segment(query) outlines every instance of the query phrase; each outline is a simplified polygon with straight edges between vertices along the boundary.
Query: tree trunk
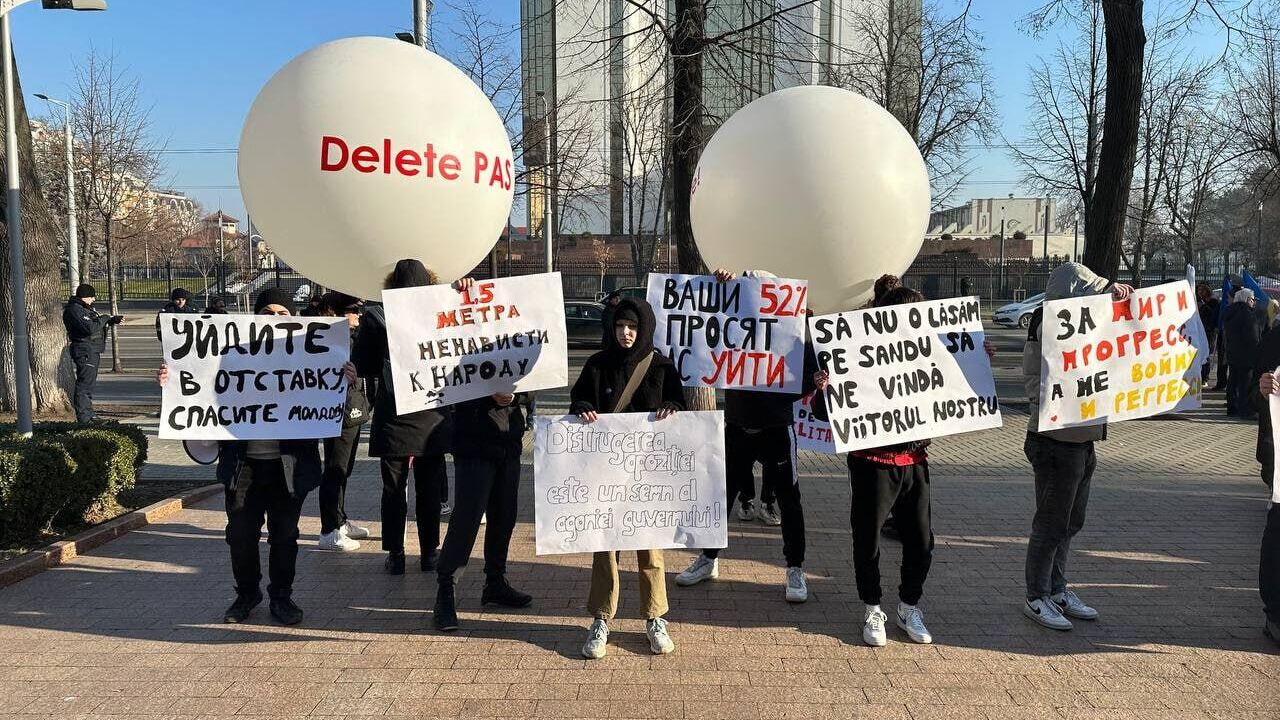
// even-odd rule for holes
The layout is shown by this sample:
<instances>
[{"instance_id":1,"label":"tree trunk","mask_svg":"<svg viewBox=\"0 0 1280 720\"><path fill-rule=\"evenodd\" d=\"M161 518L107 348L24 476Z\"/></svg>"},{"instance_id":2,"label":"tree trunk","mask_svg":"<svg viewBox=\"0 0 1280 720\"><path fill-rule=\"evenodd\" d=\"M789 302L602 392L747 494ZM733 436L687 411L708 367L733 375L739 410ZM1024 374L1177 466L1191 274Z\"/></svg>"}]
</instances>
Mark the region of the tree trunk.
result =
<instances>
[{"instance_id":1,"label":"tree trunk","mask_svg":"<svg viewBox=\"0 0 1280 720\"><path fill-rule=\"evenodd\" d=\"M672 172L671 226L668 230L674 237L679 259L678 267L681 273L700 274L707 272L695 242L691 226L690 203L698 160L704 145L703 53L705 48L706 0L674 0L675 14L670 52L672 80L673 122L671 144ZM711 389L685 387L686 407L690 410L716 410L715 392Z\"/></svg>"},{"instance_id":2,"label":"tree trunk","mask_svg":"<svg viewBox=\"0 0 1280 720\"><path fill-rule=\"evenodd\" d=\"M116 267L113 263L112 246L112 235L111 218L106 218L103 222L103 233L105 252L108 298L111 316L119 314L117 296ZM120 355L117 326L112 326L107 330L110 334L112 357L112 373L118 373L123 371L123 366Z\"/></svg>"},{"instance_id":3,"label":"tree trunk","mask_svg":"<svg viewBox=\"0 0 1280 720\"><path fill-rule=\"evenodd\" d=\"M1103 122L1103 136L1093 200L1086 216L1086 237L1085 264L1100 275L1114 277L1119 265L1122 249L1123 233L1132 181L1140 123L1145 36L1142 16L1143 0L1104 0L1103 5L1105 27L1107 64L1106 109Z\"/></svg>"},{"instance_id":4,"label":"tree trunk","mask_svg":"<svg viewBox=\"0 0 1280 720\"><path fill-rule=\"evenodd\" d=\"M36 170L30 125L15 59L14 84L19 169L21 186L22 222L32 384L32 407L37 414L64 413L70 410L69 393L73 380L71 364L65 353L67 342L61 319L63 296L58 222L45 201ZM14 384L13 361L12 295L10 289L9 238L6 230L0 230L0 409L11 411L15 409L17 390ZM4 198L0 195L0 212L7 212ZM0 121L4 111L0 107Z\"/></svg>"}]
</instances>

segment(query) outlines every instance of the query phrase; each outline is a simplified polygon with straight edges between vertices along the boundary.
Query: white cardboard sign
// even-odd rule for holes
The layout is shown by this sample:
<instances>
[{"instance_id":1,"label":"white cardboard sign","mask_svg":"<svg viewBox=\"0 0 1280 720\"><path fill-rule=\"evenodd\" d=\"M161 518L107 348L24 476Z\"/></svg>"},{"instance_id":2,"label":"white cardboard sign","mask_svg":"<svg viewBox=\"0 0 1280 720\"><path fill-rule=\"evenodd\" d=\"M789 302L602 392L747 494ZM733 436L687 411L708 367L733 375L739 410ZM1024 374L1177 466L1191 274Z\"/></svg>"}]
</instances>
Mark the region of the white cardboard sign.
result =
<instances>
[{"instance_id":1,"label":"white cardboard sign","mask_svg":"<svg viewBox=\"0 0 1280 720\"><path fill-rule=\"evenodd\" d=\"M829 422L814 417L812 410L816 393L802 397L793 404L793 413L794 429L797 441L797 449L831 454L836 452L832 436L832 431Z\"/></svg>"},{"instance_id":2,"label":"white cardboard sign","mask_svg":"<svg viewBox=\"0 0 1280 720\"><path fill-rule=\"evenodd\" d=\"M1114 303L1109 293L1045 302L1041 330L1041 371L1039 427L1041 431L1114 422L1197 408L1201 405L1201 367L1208 357L1208 346L1192 289L1182 280L1134 291L1127 300Z\"/></svg>"},{"instance_id":3,"label":"white cardboard sign","mask_svg":"<svg viewBox=\"0 0 1280 720\"><path fill-rule=\"evenodd\" d=\"M820 366L830 374L830 384L824 393L836 452L846 452L997 427L1003 423L990 362L985 352L979 300L974 296L858 310L810 318L810 329Z\"/></svg>"},{"instance_id":4,"label":"white cardboard sign","mask_svg":"<svg viewBox=\"0 0 1280 720\"><path fill-rule=\"evenodd\" d=\"M536 418L534 444L536 552L540 555L619 550L682 548L724 548L727 544L724 460L724 425L722 412L683 411L659 422L652 413L603 414L595 423L585 424L574 416L555 418L540 416Z\"/></svg>"},{"instance_id":5,"label":"white cardboard sign","mask_svg":"<svg viewBox=\"0 0 1280 720\"><path fill-rule=\"evenodd\" d=\"M741 278L722 283L713 276L650 273L647 298L656 316L654 347L674 361L685 386L795 393L801 392L804 364L805 307L808 288L806 281L777 278Z\"/></svg>"},{"instance_id":6,"label":"white cardboard sign","mask_svg":"<svg viewBox=\"0 0 1280 720\"><path fill-rule=\"evenodd\" d=\"M442 285L383 291L388 344L398 415L432 409L501 392L528 391L566 386L568 379L567 347L562 286L559 272L480 281L467 293Z\"/></svg>"},{"instance_id":7,"label":"white cardboard sign","mask_svg":"<svg viewBox=\"0 0 1280 720\"><path fill-rule=\"evenodd\" d=\"M163 387L159 437L186 440L270 440L327 438L341 434L348 384L343 371L350 353L350 328L345 318L218 315L162 313L160 326L163 357L170 378Z\"/></svg>"}]
</instances>

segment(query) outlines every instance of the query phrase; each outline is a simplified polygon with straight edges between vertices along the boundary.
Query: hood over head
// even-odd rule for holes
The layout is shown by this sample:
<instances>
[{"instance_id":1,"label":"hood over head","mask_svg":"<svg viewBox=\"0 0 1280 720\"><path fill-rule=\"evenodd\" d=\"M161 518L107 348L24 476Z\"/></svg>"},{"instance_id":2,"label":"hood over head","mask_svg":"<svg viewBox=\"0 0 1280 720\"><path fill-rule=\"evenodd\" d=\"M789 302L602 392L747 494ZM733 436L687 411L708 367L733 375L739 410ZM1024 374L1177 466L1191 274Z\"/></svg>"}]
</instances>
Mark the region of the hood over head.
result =
<instances>
[{"instance_id":1,"label":"hood over head","mask_svg":"<svg viewBox=\"0 0 1280 720\"><path fill-rule=\"evenodd\" d=\"M609 328L607 351L613 359L629 369L635 366L639 361L653 352L653 340L656 322L652 309L646 300L629 297L624 297L619 302L613 315L614 324L620 320L630 320L637 323L637 339L631 348L624 348L618 343L615 328Z\"/></svg>"},{"instance_id":2,"label":"hood over head","mask_svg":"<svg viewBox=\"0 0 1280 720\"><path fill-rule=\"evenodd\" d=\"M1045 300L1055 300L1100 294L1105 292L1110 283L1106 278L1100 277L1082 263L1069 262L1058 266L1051 272L1047 282Z\"/></svg>"},{"instance_id":3,"label":"hood over head","mask_svg":"<svg viewBox=\"0 0 1280 720\"><path fill-rule=\"evenodd\" d=\"M280 288L272 288L262 290L255 299L254 306L254 313L257 314L269 305L278 305L287 309L291 315L296 314L296 310L293 298L288 292Z\"/></svg>"}]
</instances>

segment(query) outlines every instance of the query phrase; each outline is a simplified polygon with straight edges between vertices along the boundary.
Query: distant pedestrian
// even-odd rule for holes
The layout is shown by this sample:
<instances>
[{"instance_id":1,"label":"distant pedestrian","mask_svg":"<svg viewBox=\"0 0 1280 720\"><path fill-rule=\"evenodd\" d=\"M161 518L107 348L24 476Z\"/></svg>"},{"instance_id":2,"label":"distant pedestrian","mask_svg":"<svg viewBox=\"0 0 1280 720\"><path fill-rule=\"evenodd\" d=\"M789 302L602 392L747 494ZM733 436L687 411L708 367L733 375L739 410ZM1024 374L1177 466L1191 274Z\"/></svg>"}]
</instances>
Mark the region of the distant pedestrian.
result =
<instances>
[{"instance_id":1,"label":"distant pedestrian","mask_svg":"<svg viewBox=\"0 0 1280 720\"><path fill-rule=\"evenodd\" d=\"M302 316L319 316L323 314L322 304L323 302L323 295L314 295L309 298L308 305L298 313Z\"/></svg>"},{"instance_id":2,"label":"distant pedestrian","mask_svg":"<svg viewBox=\"0 0 1280 720\"><path fill-rule=\"evenodd\" d=\"M99 314L93 307L96 297L96 292L92 285L81 284L66 304L63 313L63 320L70 344L69 353L75 368L75 386L73 396L73 405L78 423L89 423L96 419L93 408L93 396L101 355L105 349L106 327L123 322L123 315L110 316Z\"/></svg>"},{"instance_id":3,"label":"distant pedestrian","mask_svg":"<svg viewBox=\"0 0 1280 720\"><path fill-rule=\"evenodd\" d=\"M1211 288L1207 283L1201 282L1196 285L1198 313L1205 331L1211 353L1217 344L1218 336L1218 316L1220 308L1220 301L1213 297ZM1202 385L1207 384L1211 368L1211 357L1203 358L1204 363L1202 367Z\"/></svg>"},{"instance_id":4,"label":"distant pedestrian","mask_svg":"<svg viewBox=\"0 0 1280 720\"><path fill-rule=\"evenodd\" d=\"M1263 323L1255 310L1256 300L1252 290L1244 288L1236 292L1224 318L1224 345L1229 368L1226 403L1228 415L1252 420L1256 416L1252 404L1253 368L1256 361Z\"/></svg>"},{"instance_id":5,"label":"distant pedestrian","mask_svg":"<svg viewBox=\"0 0 1280 720\"><path fill-rule=\"evenodd\" d=\"M180 287L173 289L170 294L170 299L157 314L155 321L155 326L157 339L160 339L161 314L168 313L197 313L198 311L191 303L192 296L190 292L184 288Z\"/></svg>"},{"instance_id":6,"label":"distant pedestrian","mask_svg":"<svg viewBox=\"0 0 1280 720\"><path fill-rule=\"evenodd\" d=\"M226 304L224 299L220 297L214 297L206 307L205 314L227 314Z\"/></svg>"}]
</instances>

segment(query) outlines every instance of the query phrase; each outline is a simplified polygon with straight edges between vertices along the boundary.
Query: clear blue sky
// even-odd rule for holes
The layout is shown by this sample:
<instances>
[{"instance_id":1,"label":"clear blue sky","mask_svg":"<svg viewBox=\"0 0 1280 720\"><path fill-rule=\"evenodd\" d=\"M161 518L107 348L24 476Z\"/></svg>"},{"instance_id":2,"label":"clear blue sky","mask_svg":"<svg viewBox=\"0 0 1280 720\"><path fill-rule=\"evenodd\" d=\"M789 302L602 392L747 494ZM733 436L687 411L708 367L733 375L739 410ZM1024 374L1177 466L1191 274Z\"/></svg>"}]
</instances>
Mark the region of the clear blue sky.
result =
<instances>
[{"instance_id":1,"label":"clear blue sky","mask_svg":"<svg viewBox=\"0 0 1280 720\"><path fill-rule=\"evenodd\" d=\"M47 12L34 2L13 12L12 29L18 63L31 114L38 116L49 113L44 103L31 97L35 91L66 99L73 82L73 63L92 48L116 54L117 62L140 80L145 97L153 105L152 120L158 136L170 150L235 149L245 114L257 91L286 61L314 46L333 39L363 35L389 36L412 28L412 1L406 0L111 0L106 13ZM988 50L988 58L999 99L1000 125L1012 140L1021 135L1027 66L1037 53L1052 50L1052 39L1034 40L1020 31L1017 21L1032 3L1025 0L977 0L974 5ZM165 154L168 184L197 198L210 210L222 208L243 220L243 206L236 186L235 153L172 153ZM976 153L974 183L961 189L958 199L1020 193L1020 171L1001 150ZM488 0L484 3L500 20L514 25L518 18L518 0ZM439 1L433 20L436 40L447 44L451 7ZM1207 31L1192 47L1209 52L1221 49L1221 38Z\"/></svg>"}]
</instances>

